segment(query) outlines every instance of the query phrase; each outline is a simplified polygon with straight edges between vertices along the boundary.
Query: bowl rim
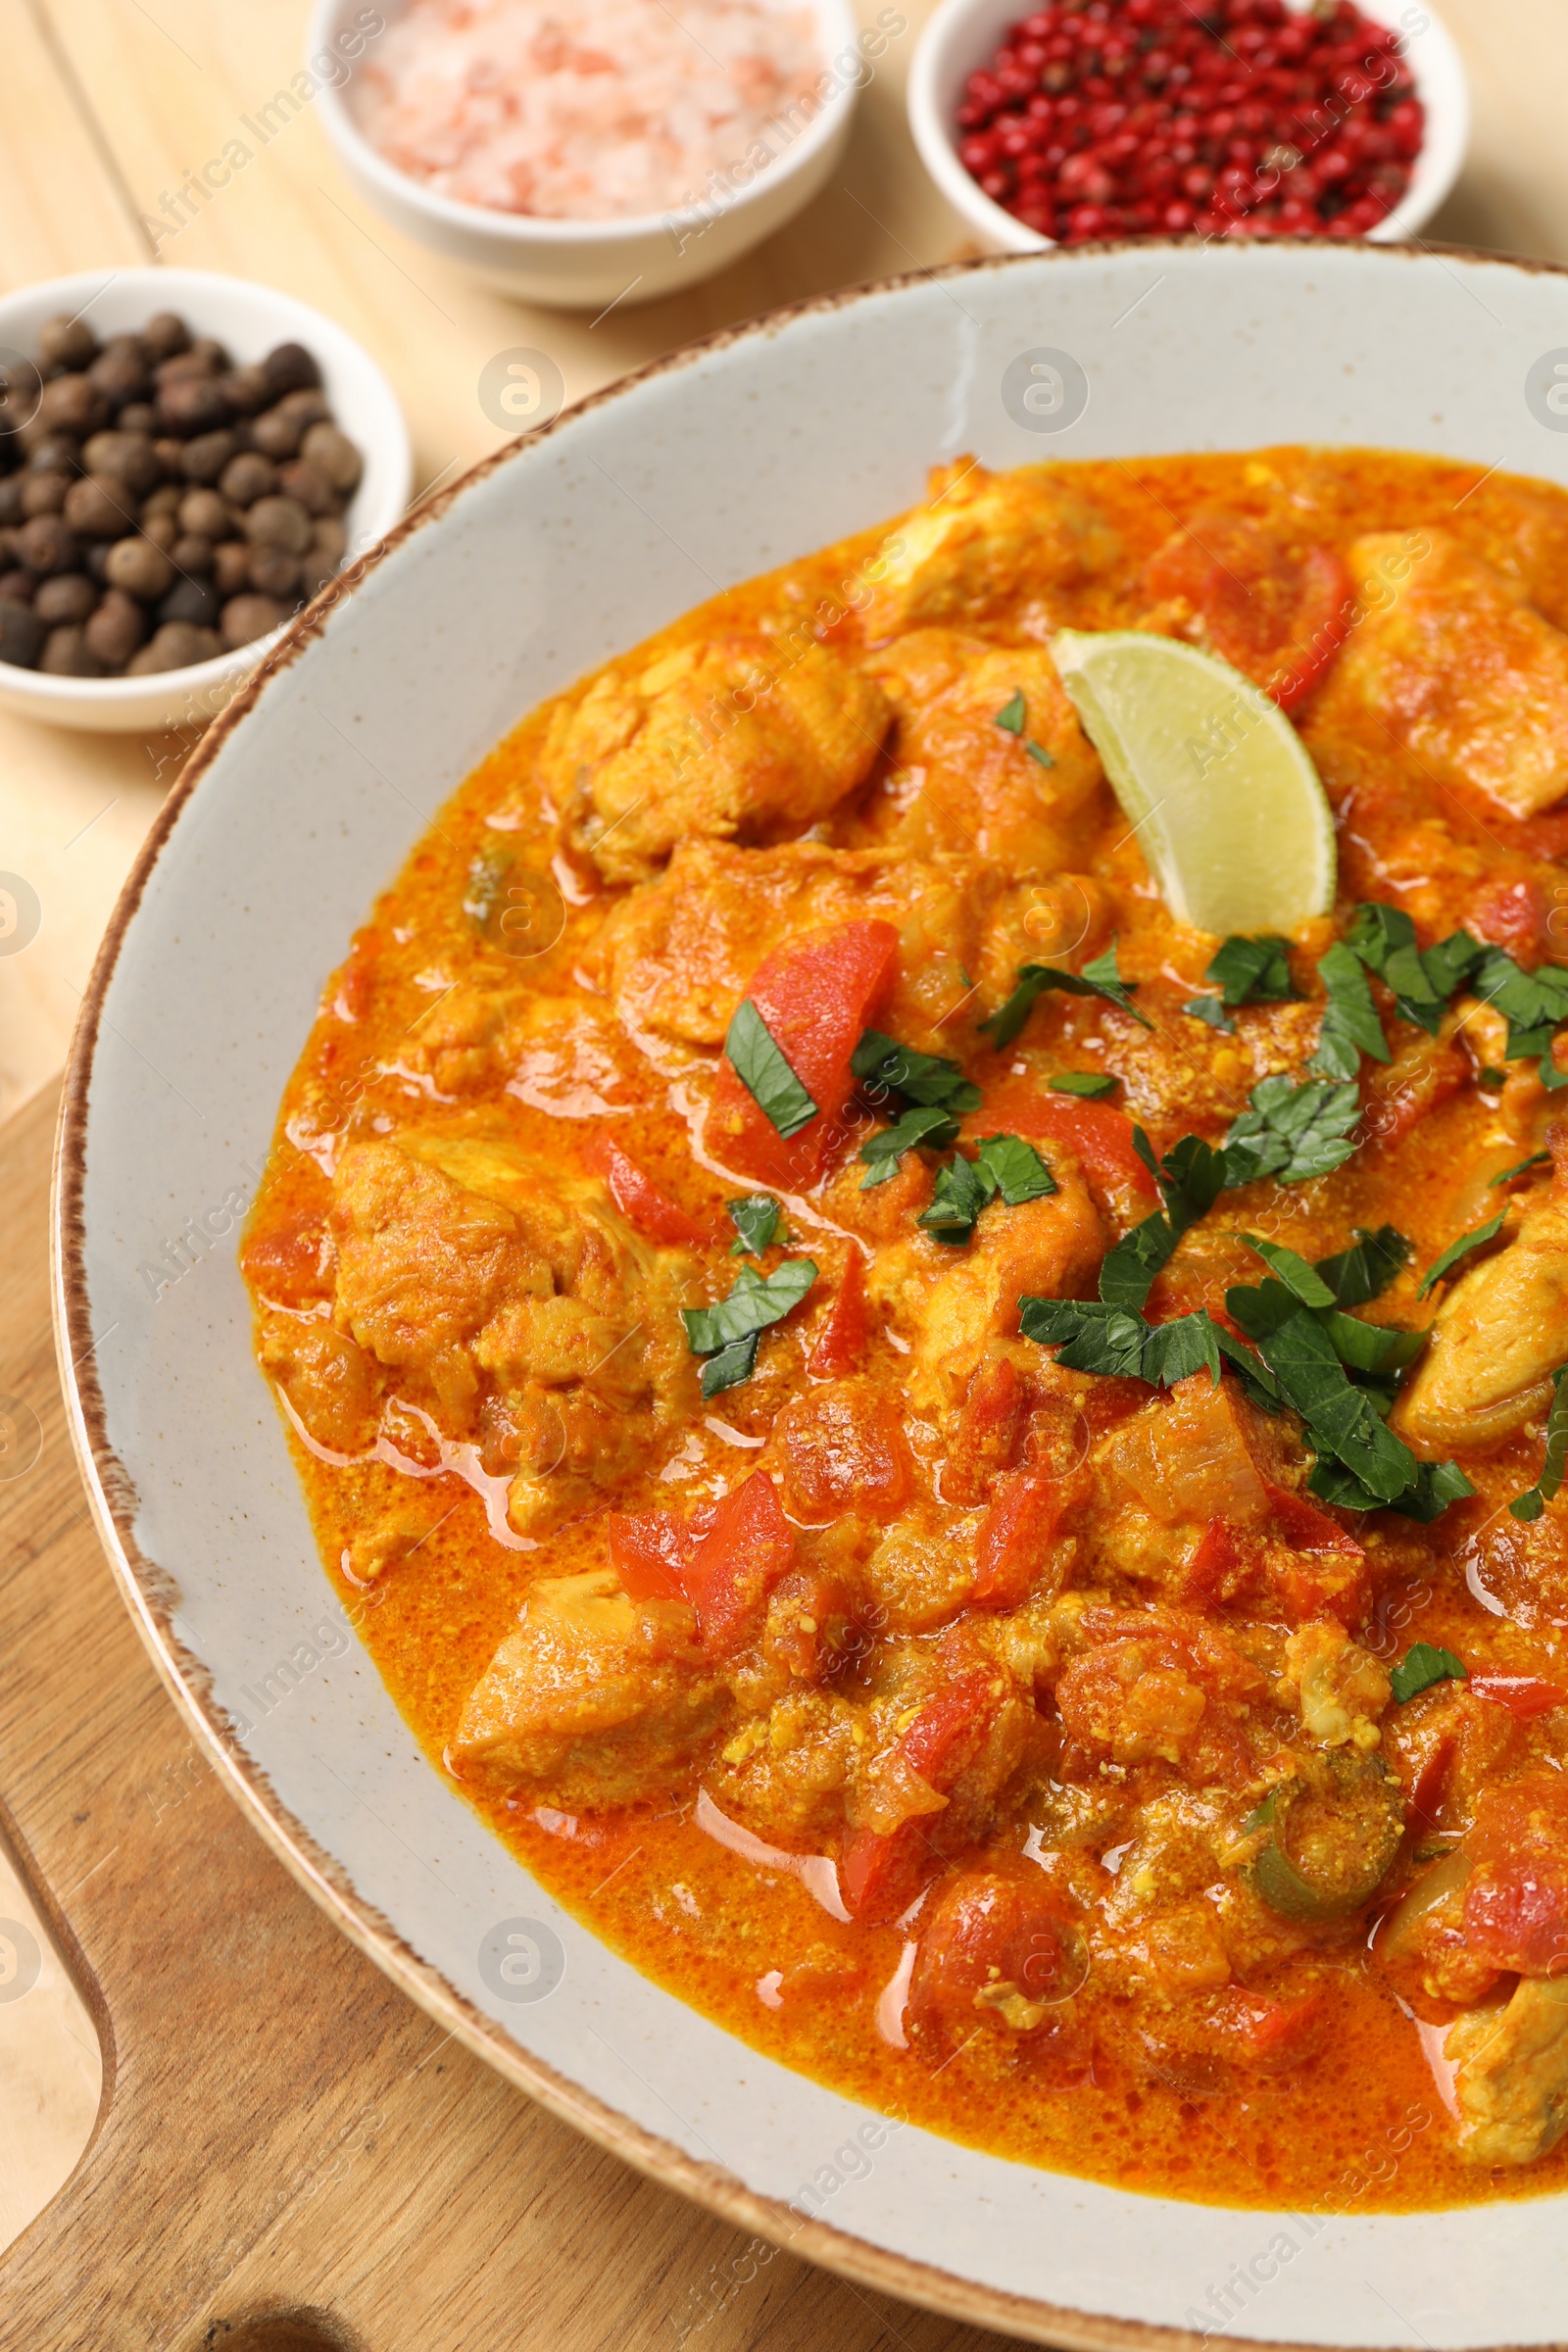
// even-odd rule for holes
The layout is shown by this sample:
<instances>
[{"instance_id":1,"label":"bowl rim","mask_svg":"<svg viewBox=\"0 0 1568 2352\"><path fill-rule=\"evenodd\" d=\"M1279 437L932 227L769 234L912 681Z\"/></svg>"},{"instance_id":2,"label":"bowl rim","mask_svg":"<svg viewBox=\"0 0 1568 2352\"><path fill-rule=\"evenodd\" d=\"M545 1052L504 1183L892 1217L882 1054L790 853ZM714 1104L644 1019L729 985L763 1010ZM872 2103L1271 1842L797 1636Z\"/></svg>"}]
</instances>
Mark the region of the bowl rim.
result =
<instances>
[{"instance_id":1,"label":"bowl rim","mask_svg":"<svg viewBox=\"0 0 1568 2352\"><path fill-rule=\"evenodd\" d=\"M335 319L281 287L237 273L150 263L108 271L74 271L29 282L0 293L0 323L11 307L55 293L74 295L92 282L98 295L115 287L143 285L172 309L185 299L185 288L238 290L242 299L257 294L285 307L301 322L349 348L382 392L397 435L378 427L377 444L390 459L398 496L397 513L383 530L371 531L372 546L380 543L406 511L413 474L413 449L407 421L391 379L368 349ZM117 699L163 696L198 709L205 696L241 682L256 662L280 643L290 624L286 621L261 639L195 663L154 673L77 679L5 663L0 673L6 693L34 703L33 717L45 724L74 708L111 708ZM129 719L125 731L138 731Z\"/></svg>"},{"instance_id":2,"label":"bowl rim","mask_svg":"<svg viewBox=\"0 0 1568 2352\"><path fill-rule=\"evenodd\" d=\"M116 904L79 1007L62 1084L51 1189L51 1299L56 1350L71 1438L95 1526L120 1592L171 1698L230 1794L289 1873L358 1948L465 2046L555 2115L645 2175L732 2223L850 2279L955 2319L1076 2352L1208 2352L1208 2335L1170 2325L1086 2312L1003 2289L887 2249L751 2187L721 2164L702 2162L576 2083L512 2037L417 1953L276 1794L265 1770L224 1732L209 1673L178 1634L172 1580L141 1551L133 1529L138 1497L109 1440L104 1400L95 1366L84 1252L83 1188L93 1066L108 990L147 884L197 786L267 688L320 637L329 612L400 546L441 518L465 492L571 421L736 342L767 338L790 322L908 287L1022 266L1072 266L1111 254L1199 248L1202 239L1169 237L1108 240L954 262L838 288L711 332L657 358L562 411L549 424L501 446L408 513L386 537L346 567L299 615L204 734L164 802ZM1568 266L1450 244L1386 247L1389 267L1453 258L1568 281ZM1326 2352L1322 2341L1267 2338L1265 2352ZM1322 239L1270 240L1321 256Z\"/></svg>"},{"instance_id":3,"label":"bowl rim","mask_svg":"<svg viewBox=\"0 0 1568 2352\"><path fill-rule=\"evenodd\" d=\"M498 247L532 244L565 253L670 233L702 225L711 218L711 206L703 202L651 214L609 216L601 220L564 220L466 203L437 193L389 162L362 130L344 95L352 78L340 84L329 82L318 93L318 104L332 143L352 166L392 201L408 204L447 229L483 238ZM806 166L827 145L855 107L861 84L852 77L825 100L807 127L744 187L729 192L719 204L725 216L748 208ZM861 30L850 0L807 0L822 30L829 31L821 68L828 71L846 48L859 53ZM309 55L326 47L346 0L316 0L309 25Z\"/></svg>"},{"instance_id":4,"label":"bowl rim","mask_svg":"<svg viewBox=\"0 0 1568 2352\"><path fill-rule=\"evenodd\" d=\"M979 232L998 241L1006 253L1054 250L1057 242L1033 229L986 194L961 162L935 85L961 28L989 0L940 0L920 31L909 69L906 104L908 126L923 166L947 201ZM1425 24L1410 34L1409 53L1417 62L1417 85L1429 117L1420 157L1433 159L1428 184L1408 187L1397 205L1363 238L1344 242L1394 243L1413 237L1452 192L1468 153L1472 110L1468 75L1454 37L1427 0L1420 0ZM1310 236L1269 239L1271 243L1305 242L1320 248L1342 240ZM1008 1L1003 23L1027 10L1027 0ZM1285 0L1288 7L1305 14L1309 0ZM1136 241L1150 246L1165 239L1145 237ZM1371 0L1375 13L1385 0Z\"/></svg>"}]
</instances>

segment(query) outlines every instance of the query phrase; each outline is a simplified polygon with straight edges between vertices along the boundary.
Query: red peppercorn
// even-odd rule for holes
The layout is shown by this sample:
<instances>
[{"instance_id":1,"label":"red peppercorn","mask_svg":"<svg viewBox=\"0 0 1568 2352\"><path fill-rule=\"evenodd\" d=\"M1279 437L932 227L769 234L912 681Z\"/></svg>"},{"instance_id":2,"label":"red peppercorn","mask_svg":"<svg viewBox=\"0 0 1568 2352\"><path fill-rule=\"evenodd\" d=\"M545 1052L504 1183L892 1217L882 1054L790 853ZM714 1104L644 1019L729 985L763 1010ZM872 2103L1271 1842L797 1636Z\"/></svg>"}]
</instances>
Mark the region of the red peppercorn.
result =
<instances>
[{"instance_id":1,"label":"red peppercorn","mask_svg":"<svg viewBox=\"0 0 1568 2352\"><path fill-rule=\"evenodd\" d=\"M1072 242L1114 234L1367 234L1400 202L1424 138L1425 117L1407 64L1394 52L1395 36L1348 0L1306 15L1274 0L1070 0L1039 9L1010 27L987 65L970 75L955 117L959 158L985 191L1037 232Z\"/></svg>"}]
</instances>

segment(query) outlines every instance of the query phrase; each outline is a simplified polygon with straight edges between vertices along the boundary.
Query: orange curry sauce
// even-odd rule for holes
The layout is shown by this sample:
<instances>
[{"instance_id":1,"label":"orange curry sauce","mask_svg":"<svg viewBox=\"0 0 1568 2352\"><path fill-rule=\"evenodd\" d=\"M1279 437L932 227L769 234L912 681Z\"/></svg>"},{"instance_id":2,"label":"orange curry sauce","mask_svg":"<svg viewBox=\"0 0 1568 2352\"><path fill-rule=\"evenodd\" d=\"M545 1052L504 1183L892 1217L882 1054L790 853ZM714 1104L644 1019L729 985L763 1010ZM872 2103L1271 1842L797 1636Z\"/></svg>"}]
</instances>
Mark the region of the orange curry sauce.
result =
<instances>
[{"instance_id":1,"label":"orange curry sauce","mask_svg":"<svg viewBox=\"0 0 1568 2352\"><path fill-rule=\"evenodd\" d=\"M1308 1077L1326 1005L1318 963L1366 902L1404 912L1422 951L1461 930L1533 971L1568 938L1568 496L1475 467L1379 453L1294 450L989 473L960 461L914 514L724 594L522 721L453 796L349 947L292 1077L244 1251L261 1361L279 1396L328 1574L423 1748L552 1892L639 1968L760 2050L875 2106L1004 2155L1154 2193L1338 2211L1424 2207L1560 2187L1566 2059L1549 2010L1568 1935L1568 1859L1555 1781L1568 1748L1568 1518L1505 1509L1541 1476L1551 1372L1568 1354L1568 1226L1548 1147L1555 1095L1469 977L1421 1027L1369 976L1388 1059L1362 1054L1348 1157L1325 1174L1232 1183L1182 1234L1143 1309L1153 1324L1203 1309L1234 1337L1226 1291L1265 1280L1249 1232L1315 1263L1388 1225L1404 1239L1361 1321L1448 1334L1404 1370L1392 1420L1423 1461L1456 1461L1474 1489L1429 1521L1323 1498L1298 1412L1262 1410L1230 1369L1171 1386L1064 1367L1019 1328L1019 1297L1094 1300L1105 1253L1161 1204L1132 1138L1221 1145L1260 1080ZM1058 627L1177 633L1275 684L1321 772L1339 828L1339 905L1289 941L1287 986L1208 1022L1187 1011L1221 943L1171 918L1049 661ZM867 1189L861 1152L910 1102L848 1068L862 1029L957 1069L984 1098ZM746 1377L705 1398L681 1315L808 1258ZM966 1236L921 1228L945 1167L998 1133L1025 1141L1055 1191L979 1206ZM1134 1005L1050 988L1002 1049L983 1029L1028 962L1080 972L1112 943ZM743 1000L760 1036L808 1110L786 1138L722 1055ZM744 1257L725 1203L764 1194L783 1201L775 1237ZM1400 1702L1389 1674L1421 1642L1464 1665ZM1439 1251L1501 1210L1501 1227L1419 1299ZM1427 2058L1454 2034L1463 2096L1445 2099ZM1052 1088L1067 1073L1113 1081L1098 1098Z\"/></svg>"}]
</instances>

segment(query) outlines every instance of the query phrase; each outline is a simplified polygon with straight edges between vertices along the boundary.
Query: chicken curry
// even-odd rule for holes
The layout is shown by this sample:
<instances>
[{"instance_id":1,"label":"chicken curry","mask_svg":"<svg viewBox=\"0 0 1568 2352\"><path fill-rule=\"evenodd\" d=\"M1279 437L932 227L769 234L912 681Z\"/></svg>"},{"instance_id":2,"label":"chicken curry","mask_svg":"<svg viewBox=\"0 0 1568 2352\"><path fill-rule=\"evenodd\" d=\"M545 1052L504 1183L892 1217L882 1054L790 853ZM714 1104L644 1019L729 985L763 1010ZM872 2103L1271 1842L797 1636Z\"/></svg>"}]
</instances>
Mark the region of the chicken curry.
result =
<instances>
[{"instance_id":1,"label":"chicken curry","mask_svg":"<svg viewBox=\"0 0 1568 2352\"><path fill-rule=\"evenodd\" d=\"M1568 2151L1568 495L1475 466L1363 451L1291 450L993 472L962 459L902 519L723 594L535 711L461 786L351 942L291 1080L243 1252L261 1362L283 1411L327 1570L426 1753L547 1887L634 1964L761 2050L882 2109L1007 2156L1154 2193L1339 2211L1424 2207L1562 2186ZM1178 636L1250 677L1298 728L1334 810L1338 901L1290 934L1196 932L1165 906L1051 657L1062 629Z\"/></svg>"}]
</instances>

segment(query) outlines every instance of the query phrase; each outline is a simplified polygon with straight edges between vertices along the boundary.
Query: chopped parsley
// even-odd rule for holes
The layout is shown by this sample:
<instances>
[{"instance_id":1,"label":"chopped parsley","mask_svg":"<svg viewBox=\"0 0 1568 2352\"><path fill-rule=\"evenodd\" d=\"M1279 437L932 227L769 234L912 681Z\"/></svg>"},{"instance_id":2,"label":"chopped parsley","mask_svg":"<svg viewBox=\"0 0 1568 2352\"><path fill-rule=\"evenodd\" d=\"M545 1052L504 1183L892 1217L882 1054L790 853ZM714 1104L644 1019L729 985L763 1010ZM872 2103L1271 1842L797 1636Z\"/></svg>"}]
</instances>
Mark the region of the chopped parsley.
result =
<instances>
[{"instance_id":1,"label":"chopped parsley","mask_svg":"<svg viewBox=\"0 0 1568 2352\"><path fill-rule=\"evenodd\" d=\"M1054 1175L1031 1145L1016 1136L995 1135L980 1141L974 1160L959 1153L939 1171L932 1202L916 1221L920 1227L941 1242L959 1246L969 1240L981 1209L999 1195L1007 1205L1015 1206L1057 1191Z\"/></svg>"},{"instance_id":2,"label":"chopped parsley","mask_svg":"<svg viewBox=\"0 0 1568 2352\"><path fill-rule=\"evenodd\" d=\"M1473 1251L1494 1240L1501 1228L1507 1212L1504 1208L1481 1225L1461 1236L1446 1248L1428 1270L1417 1291L1417 1298L1424 1298L1439 1281L1446 1277L1458 1262Z\"/></svg>"},{"instance_id":3,"label":"chopped parsley","mask_svg":"<svg viewBox=\"0 0 1568 2352\"><path fill-rule=\"evenodd\" d=\"M1365 903L1357 907L1346 934L1346 945L1366 968L1381 977L1396 997L1396 1016L1437 1035L1446 1003L1487 953L1468 932L1458 931L1424 954L1418 950L1413 922L1403 909L1380 903Z\"/></svg>"},{"instance_id":4,"label":"chopped parsley","mask_svg":"<svg viewBox=\"0 0 1568 2352\"><path fill-rule=\"evenodd\" d=\"M982 1090L964 1075L956 1061L923 1054L872 1029L865 1031L852 1057L852 1071L864 1093L874 1099L897 1095L906 1105L889 1128L868 1139L858 1154L869 1171L860 1188L869 1189L891 1178L906 1152L917 1146L943 1149L956 1141L959 1116L980 1107Z\"/></svg>"},{"instance_id":5,"label":"chopped parsley","mask_svg":"<svg viewBox=\"0 0 1568 2352\"><path fill-rule=\"evenodd\" d=\"M1451 1650L1417 1642L1391 1673L1392 1693L1396 1702L1402 1706L1423 1690L1446 1680L1463 1681L1468 1679L1466 1666Z\"/></svg>"},{"instance_id":6,"label":"chopped parsley","mask_svg":"<svg viewBox=\"0 0 1568 2352\"><path fill-rule=\"evenodd\" d=\"M755 1372L760 1347L760 1333L753 1332L728 1344L704 1362L700 1380L701 1393L705 1402L727 1390L748 1382Z\"/></svg>"},{"instance_id":7,"label":"chopped parsley","mask_svg":"<svg viewBox=\"0 0 1568 2352\"><path fill-rule=\"evenodd\" d=\"M1486 949L1472 985L1478 998L1503 1014L1509 1026L1505 1051L1508 1060L1537 1059L1542 1082L1550 1092L1568 1086L1568 1073L1558 1069L1551 1050L1555 1029L1568 1018L1568 970L1547 964L1528 973L1501 949Z\"/></svg>"},{"instance_id":8,"label":"chopped parsley","mask_svg":"<svg viewBox=\"0 0 1568 2352\"><path fill-rule=\"evenodd\" d=\"M1181 1007L1183 1012L1225 1034L1234 1034L1236 1024L1224 1008L1223 999L1219 996L1204 996L1184 1002Z\"/></svg>"},{"instance_id":9,"label":"chopped parsley","mask_svg":"<svg viewBox=\"0 0 1568 2352\"><path fill-rule=\"evenodd\" d=\"M1236 1369L1256 1400L1272 1408L1278 1401L1279 1390L1264 1367L1202 1309L1159 1325L1104 1300L1094 1302L1027 1297L1019 1300L1021 1330L1030 1340L1058 1348L1057 1362L1070 1369L1108 1376L1139 1379L1162 1389L1205 1368L1216 1385L1224 1360Z\"/></svg>"},{"instance_id":10,"label":"chopped parsley","mask_svg":"<svg viewBox=\"0 0 1568 2352\"><path fill-rule=\"evenodd\" d=\"M919 1226L941 1242L957 1246L966 1243L971 1237L976 1220L995 1190L987 1186L978 1172L977 1164L959 1152L938 1172L932 1202L916 1219Z\"/></svg>"},{"instance_id":11,"label":"chopped parsley","mask_svg":"<svg viewBox=\"0 0 1568 2352\"><path fill-rule=\"evenodd\" d=\"M1353 1081L1357 1077L1362 1053L1386 1064L1393 1059L1372 996L1365 966L1348 944L1337 941L1318 961L1317 970L1329 994L1317 1049L1306 1068L1317 1077Z\"/></svg>"},{"instance_id":12,"label":"chopped parsley","mask_svg":"<svg viewBox=\"0 0 1568 2352\"><path fill-rule=\"evenodd\" d=\"M1546 1423L1544 1459L1542 1474L1535 1487L1513 1498L1508 1505L1509 1513L1520 1522L1533 1522L1541 1517L1545 1505L1560 1491L1568 1458L1568 1363L1552 1373L1553 1396Z\"/></svg>"},{"instance_id":13,"label":"chopped parsley","mask_svg":"<svg viewBox=\"0 0 1568 2352\"><path fill-rule=\"evenodd\" d=\"M1228 1181L1226 1155L1192 1135L1182 1137L1162 1160L1157 1158L1145 1129L1136 1125L1133 1138L1135 1149L1158 1185L1166 1205L1135 1225L1107 1254L1102 1264L1099 1287L1102 1300L1123 1310L1143 1310L1154 1279L1174 1251L1181 1235L1206 1212Z\"/></svg>"},{"instance_id":14,"label":"chopped parsley","mask_svg":"<svg viewBox=\"0 0 1568 2352\"><path fill-rule=\"evenodd\" d=\"M1265 934L1255 936L1230 935L1205 969L1204 978L1220 987L1220 996L1196 998L1184 1004L1182 1010L1228 1034L1234 1030L1234 1021L1227 1017L1229 1011L1244 1004L1287 1002L1297 997L1288 962L1288 942L1277 935Z\"/></svg>"},{"instance_id":15,"label":"chopped parsley","mask_svg":"<svg viewBox=\"0 0 1568 2352\"><path fill-rule=\"evenodd\" d=\"M1051 1091L1067 1096L1095 1100L1102 1099L1114 1093L1119 1081L1114 1075L1107 1073L1074 1071L1057 1073L1049 1082Z\"/></svg>"},{"instance_id":16,"label":"chopped parsley","mask_svg":"<svg viewBox=\"0 0 1568 2352\"><path fill-rule=\"evenodd\" d=\"M1550 1164L1551 1156L1549 1152L1544 1150L1533 1152L1504 1170L1491 1180L1489 1189L1497 1189L1528 1170L1538 1166Z\"/></svg>"},{"instance_id":17,"label":"chopped parsley","mask_svg":"<svg viewBox=\"0 0 1568 2352\"><path fill-rule=\"evenodd\" d=\"M1049 768L1055 766L1054 756L1023 733L1027 723L1027 709L1023 691L1018 689L1003 709L994 714L994 723L1004 731L1023 739L1025 751L1042 766Z\"/></svg>"},{"instance_id":18,"label":"chopped parsley","mask_svg":"<svg viewBox=\"0 0 1568 2352\"><path fill-rule=\"evenodd\" d=\"M1027 1141L1012 1135L996 1134L979 1141L977 1166L1007 1206L1014 1206L1054 1194L1058 1189L1051 1169Z\"/></svg>"},{"instance_id":19,"label":"chopped parsley","mask_svg":"<svg viewBox=\"0 0 1568 2352\"><path fill-rule=\"evenodd\" d=\"M1333 1290L1339 1306L1347 1310L1368 1302L1390 1287L1413 1254L1409 1241L1394 1227L1387 1224L1376 1230L1354 1228L1354 1245L1349 1249L1317 1262L1315 1270Z\"/></svg>"},{"instance_id":20,"label":"chopped parsley","mask_svg":"<svg viewBox=\"0 0 1568 2352\"><path fill-rule=\"evenodd\" d=\"M817 1104L798 1077L751 999L744 999L735 1012L726 1035L724 1053L741 1081L781 1137L788 1139L800 1132L817 1113Z\"/></svg>"},{"instance_id":21,"label":"chopped parsley","mask_svg":"<svg viewBox=\"0 0 1568 2352\"><path fill-rule=\"evenodd\" d=\"M1131 991L1139 984L1121 980L1114 937L1104 953L1085 965L1081 974L1047 965L1027 963L1018 967L1017 984L1005 1003L987 1020L979 1024L981 1032L989 1034L998 1051L1009 1046L1022 1030L1040 995L1054 990L1086 997L1097 997L1117 1006L1149 1030L1154 1025L1133 1004Z\"/></svg>"},{"instance_id":22,"label":"chopped parsley","mask_svg":"<svg viewBox=\"0 0 1568 2352\"><path fill-rule=\"evenodd\" d=\"M859 1148L858 1156L868 1169L859 1189L871 1189L894 1176L906 1152L917 1147L944 1148L956 1141L959 1122L940 1105L914 1105L903 1111L891 1127L878 1132Z\"/></svg>"},{"instance_id":23,"label":"chopped parsley","mask_svg":"<svg viewBox=\"0 0 1568 2352\"><path fill-rule=\"evenodd\" d=\"M763 1193L729 1200L724 1204L740 1238L731 1245L730 1255L761 1254L776 1239L783 1239L779 1232L782 1205L774 1196Z\"/></svg>"},{"instance_id":24,"label":"chopped parsley","mask_svg":"<svg viewBox=\"0 0 1568 2352\"><path fill-rule=\"evenodd\" d=\"M1320 1497L1352 1509L1392 1508L1425 1521L1473 1489L1454 1463L1425 1464L1384 1424L1396 1376L1418 1352L1426 1334L1364 1324L1345 1310L1347 1298L1359 1303L1372 1269L1351 1250L1310 1265L1294 1251L1255 1236L1242 1237L1271 1269L1260 1286L1236 1286L1226 1291L1226 1311L1256 1347L1288 1401L1304 1421L1306 1441L1317 1456L1307 1486ZM1376 1250L1385 1262L1396 1254L1391 1246ZM1377 1235L1366 1237L1360 1248L1383 1243ZM1343 1268L1346 1288L1336 1286Z\"/></svg>"},{"instance_id":25,"label":"chopped parsley","mask_svg":"<svg viewBox=\"0 0 1568 2352\"><path fill-rule=\"evenodd\" d=\"M940 1105L958 1115L978 1109L982 1100L981 1088L966 1077L956 1061L920 1053L875 1030L864 1031L850 1062L854 1076L868 1093L883 1091L899 1094L909 1103L924 1106Z\"/></svg>"},{"instance_id":26,"label":"chopped parsley","mask_svg":"<svg viewBox=\"0 0 1568 2352\"><path fill-rule=\"evenodd\" d=\"M1301 1182L1331 1172L1350 1156L1355 1147L1348 1137L1360 1113L1356 1085L1310 1078L1298 1084L1282 1073L1259 1081L1250 1097L1250 1107L1233 1122L1226 1139L1227 1183L1235 1186L1271 1174L1284 1183Z\"/></svg>"},{"instance_id":27,"label":"chopped parsley","mask_svg":"<svg viewBox=\"0 0 1568 2352\"><path fill-rule=\"evenodd\" d=\"M705 1399L750 1378L755 1369L760 1333L787 1315L806 1297L818 1273L817 1265L808 1258L786 1259L765 1279L749 1266L741 1268L729 1297L710 1306L680 1310L692 1354L709 1357L702 1374L702 1392Z\"/></svg>"},{"instance_id":28,"label":"chopped parsley","mask_svg":"<svg viewBox=\"0 0 1568 2352\"><path fill-rule=\"evenodd\" d=\"M1548 964L1529 973L1504 950L1480 941L1462 928L1424 952L1417 949L1413 922L1403 909L1377 903L1365 903L1356 909L1344 943L1366 968L1378 974L1394 994L1396 1016L1438 1035L1446 1002L1467 982L1481 1001L1495 1007L1509 1023L1505 1053L1508 1060L1537 1059L1543 1083L1551 1091L1568 1085L1568 1072L1558 1071L1551 1050L1554 1032L1568 1017L1568 970ZM1489 1069L1481 1073L1483 1083L1495 1083L1501 1075Z\"/></svg>"}]
</instances>

